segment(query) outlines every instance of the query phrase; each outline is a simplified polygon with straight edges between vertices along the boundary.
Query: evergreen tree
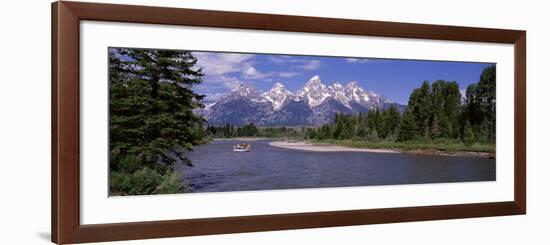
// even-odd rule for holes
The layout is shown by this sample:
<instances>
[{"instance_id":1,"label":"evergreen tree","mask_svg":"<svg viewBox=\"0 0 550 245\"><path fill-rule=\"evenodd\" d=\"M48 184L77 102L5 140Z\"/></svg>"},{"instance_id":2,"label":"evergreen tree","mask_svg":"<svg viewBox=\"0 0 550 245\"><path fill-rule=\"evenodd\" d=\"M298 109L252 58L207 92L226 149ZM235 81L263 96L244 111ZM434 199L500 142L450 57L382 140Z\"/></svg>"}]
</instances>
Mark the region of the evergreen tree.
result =
<instances>
[{"instance_id":1,"label":"evergreen tree","mask_svg":"<svg viewBox=\"0 0 550 245\"><path fill-rule=\"evenodd\" d=\"M462 116L462 120L468 120L472 126L474 133L480 136L480 138L490 142L495 142L496 122L496 66L491 66L484 69L477 84L473 84L468 87L466 93L466 98L464 111Z\"/></svg>"},{"instance_id":2,"label":"evergreen tree","mask_svg":"<svg viewBox=\"0 0 550 245\"><path fill-rule=\"evenodd\" d=\"M370 134L370 140L374 142L378 141L379 139L379 137L376 129L373 129Z\"/></svg>"},{"instance_id":3,"label":"evergreen tree","mask_svg":"<svg viewBox=\"0 0 550 245\"><path fill-rule=\"evenodd\" d=\"M318 135L317 133L317 138L320 139L327 139L331 138L332 135L330 126L327 123L320 128Z\"/></svg>"},{"instance_id":4,"label":"evergreen tree","mask_svg":"<svg viewBox=\"0 0 550 245\"><path fill-rule=\"evenodd\" d=\"M356 135L358 138L365 138L366 136L366 128L361 126L360 126L357 128Z\"/></svg>"},{"instance_id":5,"label":"evergreen tree","mask_svg":"<svg viewBox=\"0 0 550 245\"><path fill-rule=\"evenodd\" d=\"M463 141L466 145L470 145L475 141L475 137L471 126L469 122L467 120L466 123L464 127L463 134Z\"/></svg>"},{"instance_id":6,"label":"evergreen tree","mask_svg":"<svg viewBox=\"0 0 550 245\"><path fill-rule=\"evenodd\" d=\"M443 113L440 116L440 120L441 118L445 119L448 127L448 137L458 137L458 132L453 131L454 128L459 128L459 115L462 110L461 99L461 95L458 83L454 82L447 82L445 86L444 96L445 96Z\"/></svg>"},{"instance_id":7,"label":"evergreen tree","mask_svg":"<svg viewBox=\"0 0 550 245\"><path fill-rule=\"evenodd\" d=\"M495 138L494 126L490 120L491 119L487 119L483 121L479 127L480 128L479 133L479 139L485 142L493 142Z\"/></svg>"},{"instance_id":8,"label":"evergreen tree","mask_svg":"<svg viewBox=\"0 0 550 245\"><path fill-rule=\"evenodd\" d=\"M342 128L341 137L339 138L346 139L351 139L354 135L355 134L353 125L353 121L351 117L345 117L342 123L343 124Z\"/></svg>"},{"instance_id":9,"label":"evergreen tree","mask_svg":"<svg viewBox=\"0 0 550 245\"><path fill-rule=\"evenodd\" d=\"M431 84L431 95L430 93L431 106L430 110L433 115L439 115L443 114L444 109L446 102L446 94L447 82L442 80L438 80Z\"/></svg>"},{"instance_id":10,"label":"evergreen tree","mask_svg":"<svg viewBox=\"0 0 550 245\"><path fill-rule=\"evenodd\" d=\"M401 115L400 113L395 106L392 106L386 110L386 114L385 118L384 123L386 129L383 135L383 137L387 137L388 134L395 134L395 131L398 129L401 122Z\"/></svg>"},{"instance_id":11,"label":"evergreen tree","mask_svg":"<svg viewBox=\"0 0 550 245\"><path fill-rule=\"evenodd\" d=\"M408 110L410 110L415 118L415 123L417 126L417 130L416 135L425 135L426 131L427 131L426 127L429 127L429 124L426 124L426 120L428 123L432 115L431 100L431 89L429 81L424 81L421 87L413 91L409 99Z\"/></svg>"},{"instance_id":12,"label":"evergreen tree","mask_svg":"<svg viewBox=\"0 0 550 245\"><path fill-rule=\"evenodd\" d=\"M430 139L430 132L429 121L426 119L422 125L423 131L423 138L426 139Z\"/></svg>"},{"instance_id":13,"label":"evergreen tree","mask_svg":"<svg viewBox=\"0 0 550 245\"><path fill-rule=\"evenodd\" d=\"M317 133L315 129L310 128L306 128L305 133L305 138L309 139L313 139L317 138Z\"/></svg>"},{"instance_id":14,"label":"evergreen tree","mask_svg":"<svg viewBox=\"0 0 550 245\"><path fill-rule=\"evenodd\" d=\"M334 127L334 129L332 133L332 138L335 139L340 139L342 135L342 130L343 132L344 128L343 124L341 120L339 120Z\"/></svg>"},{"instance_id":15,"label":"evergreen tree","mask_svg":"<svg viewBox=\"0 0 550 245\"><path fill-rule=\"evenodd\" d=\"M415 119L413 112L408 110L403 116L403 117L399 130L399 134L397 140L400 141L405 141L414 139L417 135L417 127Z\"/></svg>"},{"instance_id":16,"label":"evergreen tree","mask_svg":"<svg viewBox=\"0 0 550 245\"><path fill-rule=\"evenodd\" d=\"M432 139L441 137L440 130L439 121L436 115L432 121L432 123L430 131L430 135Z\"/></svg>"},{"instance_id":17,"label":"evergreen tree","mask_svg":"<svg viewBox=\"0 0 550 245\"><path fill-rule=\"evenodd\" d=\"M496 134L495 136L496 126L496 68L494 65L483 70L478 85L478 89L479 97L481 97L481 109L483 112L484 117L479 125L486 128L484 136L487 140L491 142L495 142Z\"/></svg>"},{"instance_id":18,"label":"evergreen tree","mask_svg":"<svg viewBox=\"0 0 550 245\"><path fill-rule=\"evenodd\" d=\"M438 118L438 124L442 126L440 126L439 136L444 138L448 138L451 137L452 131L452 126L447 116L443 115L439 120Z\"/></svg>"},{"instance_id":19,"label":"evergreen tree","mask_svg":"<svg viewBox=\"0 0 550 245\"><path fill-rule=\"evenodd\" d=\"M114 164L117 156L134 155L138 160L151 169L159 171L161 174L172 169L175 156L185 163L191 165L190 161L178 149L192 150L192 146L200 143L204 135L202 130L204 119L194 113L195 109L202 107L201 101L204 97L193 92L192 87L201 83L203 74L200 69L195 69L196 59L189 51L132 49L110 49L109 56L110 103L109 107L110 121L109 142ZM116 163L112 168L117 169Z\"/></svg>"},{"instance_id":20,"label":"evergreen tree","mask_svg":"<svg viewBox=\"0 0 550 245\"><path fill-rule=\"evenodd\" d=\"M241 128L238 128L239 131L240 129L240 133L238 133L238 136L257 136L258 132L258 130L256 126L252 123L250 123Z\"/></svg>"}]
</instances>

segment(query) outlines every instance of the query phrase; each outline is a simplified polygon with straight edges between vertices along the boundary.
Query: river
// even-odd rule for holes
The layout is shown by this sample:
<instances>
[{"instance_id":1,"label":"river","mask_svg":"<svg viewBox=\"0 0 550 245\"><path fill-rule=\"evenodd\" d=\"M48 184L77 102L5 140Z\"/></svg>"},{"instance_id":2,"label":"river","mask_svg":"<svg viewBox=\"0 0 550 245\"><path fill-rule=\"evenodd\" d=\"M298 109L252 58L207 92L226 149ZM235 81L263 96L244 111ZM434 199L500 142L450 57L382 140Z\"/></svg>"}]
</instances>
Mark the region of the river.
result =
<instances>
[{"instance_id":1,"label":"river","mask_svg":"<svg viewBox=\"0 0 550 245\"><path fill-rule=\"evenodd\" d=\"M382 153L360 152L313 152L278 148L270 146L268 141L262 140L249 142L253 147L252 151L241 153L233 152L232 147L241 141L227 140L219 140L208 144L196 146L194 151L186 155L192 162L195 167L180 166L176 169L182 173L183 178L190 186L193 192L214 192L302 188L335 187L435 183L479 181L494 181L496 177L496 160L477 157Z\"/></svg>"}]
</instances>

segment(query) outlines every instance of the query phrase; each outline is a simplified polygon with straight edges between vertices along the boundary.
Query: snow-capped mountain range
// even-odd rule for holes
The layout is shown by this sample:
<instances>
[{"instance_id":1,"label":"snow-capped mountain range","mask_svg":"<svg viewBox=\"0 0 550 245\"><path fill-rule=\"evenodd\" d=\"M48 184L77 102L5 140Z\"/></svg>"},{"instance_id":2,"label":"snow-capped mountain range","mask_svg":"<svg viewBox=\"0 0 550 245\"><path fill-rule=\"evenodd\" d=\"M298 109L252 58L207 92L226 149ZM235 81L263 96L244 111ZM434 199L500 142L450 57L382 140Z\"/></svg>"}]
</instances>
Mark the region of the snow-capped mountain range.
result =
<instances>
[{"instance_id":1,"label":"snow-capped mountain range","mask_svg":"<svg viewBox=\"0 0 550 245\"><path fill-rule=\"evenodd\" d=\"M253 86L247 84L241 85L222 97L218 101L209 103L200 113L205 117L209 125L223 125L227 123L235 125L244 125L250 123L266 126L282 126L319 125L331 122L336 112L349 114L368 111L377 108L383 110L395 105L399 110L403 110L405 106L390 101L381 95L365 90L358 85L355 80L343 85L337 82L329 86L322 83L320 77L316 75L306 82L304 86L294 93L285 88L284 84L280 83L275 84L270 90L262 93L258 92Z\"/></svg>"}]
</instances>

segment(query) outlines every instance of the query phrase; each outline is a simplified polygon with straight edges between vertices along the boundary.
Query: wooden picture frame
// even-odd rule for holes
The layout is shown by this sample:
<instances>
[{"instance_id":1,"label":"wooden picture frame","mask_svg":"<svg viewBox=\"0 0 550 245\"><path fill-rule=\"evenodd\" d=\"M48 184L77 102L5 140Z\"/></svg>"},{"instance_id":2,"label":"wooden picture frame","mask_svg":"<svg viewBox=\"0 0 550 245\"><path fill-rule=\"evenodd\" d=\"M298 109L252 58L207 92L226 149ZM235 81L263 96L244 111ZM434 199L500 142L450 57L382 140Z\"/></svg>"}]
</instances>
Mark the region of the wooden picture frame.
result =
<instances>
[{"instance_id":1,"label":"wooden picture frame","mask_svg":"<svg viewBox=\"0 0 550 245\"><path fill-rule=\"evenodd\" d=\"M526 210L526 31L433 25L310 17L184 9L60 1L52 4L52 102L52 115L51 204L52 210L51 227L52 241L59 244L200 235L312 228L402 222L525 214ZM194 26L319 33L440 40L484 42L514 44L515 130L514 175L514 201L504 202L374 209L250 216L125 223L86 225L80 223L80 156L79 39L79 23L84 20Z\"/></svg>"}]
</instances>

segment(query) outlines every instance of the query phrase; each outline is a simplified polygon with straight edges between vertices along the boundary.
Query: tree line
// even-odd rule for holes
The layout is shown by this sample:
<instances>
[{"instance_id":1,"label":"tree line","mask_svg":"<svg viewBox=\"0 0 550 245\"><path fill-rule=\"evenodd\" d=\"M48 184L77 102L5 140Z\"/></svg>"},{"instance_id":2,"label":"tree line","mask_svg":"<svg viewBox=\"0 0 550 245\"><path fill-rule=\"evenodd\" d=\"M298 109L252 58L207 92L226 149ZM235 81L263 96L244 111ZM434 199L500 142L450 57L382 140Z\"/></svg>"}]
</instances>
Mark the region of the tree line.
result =
<instances>
[{"instance_id":1,"label":"tree line","mask_svg":"<svg viewBox=\"0 0 550 245\"><path fill-rule=\"evenodd\" d=\"M306 133L306 138L313 139L358 139L370 141L386 140L403 142L415 140L431 140L440 138L461 140L466 144L471 144L475 142L490 143L495 143L496 120L495 116L496 110L496 66L490 66L483 70L477 83L471 84L467 88L463 99L458 83L451 81L438 80L430 84L427 80L418 88L413 90L409 98L406 111L402 114L394 107L381 111L377 109L353 115L336 114L332 123L323 125L318 128L307 128Z\"/></svg>"},{"instance_id":2,"label":"tree line","mask_svg":"<svg viewBox=\"0 0 550 245\"><path fill-rule=\"evenodd\" d=\"M205 134L210 137L215 138L223 138L246 137L255 137L278 138L284 137L287 138L303 138L304 127L299 128L287 127L284 126L280 127L259 127L252 123L242 126L237 126L229 124L222 126L207 126L205 130Z\"/></svg>"}]
</instances>

